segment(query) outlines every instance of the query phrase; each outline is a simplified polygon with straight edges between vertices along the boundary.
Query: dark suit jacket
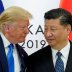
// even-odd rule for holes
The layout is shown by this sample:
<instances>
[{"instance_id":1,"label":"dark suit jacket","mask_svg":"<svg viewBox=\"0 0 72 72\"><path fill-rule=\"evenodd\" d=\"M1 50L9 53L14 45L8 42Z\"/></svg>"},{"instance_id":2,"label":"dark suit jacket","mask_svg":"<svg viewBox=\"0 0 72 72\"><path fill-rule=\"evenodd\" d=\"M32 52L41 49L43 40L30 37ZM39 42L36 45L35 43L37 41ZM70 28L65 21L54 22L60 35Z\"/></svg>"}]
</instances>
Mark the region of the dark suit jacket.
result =
<instances>
[{"instance_id":1,"label":"dark suit jacket","mask_svg":"<svg viewBox=\"0 0 72 72\"><path fill-rule=\"evenodd\" d=\"M1 36L0 37L0 72L8 72L8 64L6 55L3 43ZM16 46L19 56L21 64L21 72L24 72L24 68L26 67L25 64L26 64L26 60L28 56L21 46L17 44L16 45Z\"/></svg>"},{"instance_id":2,"label":"dark suit jacket","mask_svg":"<svg viewBox=\"0 0 72 72\"><path fill-rule=\"evenodd\" d=\"M52 58L52 54L51 47L50 46L46 46L46 47L40 50L33 54L29 56L28 60L28 64L26 65L28 65L27 72L55 72L55 71ZM69 55L66 68L65 71L66 72L72 72L72 43L69 44L71 44L70 49Z\"/></svg>"}]
</instances>

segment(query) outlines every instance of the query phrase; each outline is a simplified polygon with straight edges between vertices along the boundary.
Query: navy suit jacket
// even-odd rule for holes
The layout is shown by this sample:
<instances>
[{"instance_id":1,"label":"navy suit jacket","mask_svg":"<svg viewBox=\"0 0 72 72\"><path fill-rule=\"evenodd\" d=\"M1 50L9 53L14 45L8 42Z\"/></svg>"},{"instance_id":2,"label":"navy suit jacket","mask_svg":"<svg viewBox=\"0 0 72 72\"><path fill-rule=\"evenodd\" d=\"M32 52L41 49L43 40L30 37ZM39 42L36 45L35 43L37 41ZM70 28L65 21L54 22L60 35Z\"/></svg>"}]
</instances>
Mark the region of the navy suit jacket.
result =
<instances>
[{"instance_id":1,"label":"navy suit jacket","mask_svg":"<svg viewBox=\"0 0 72 72\"><path fill-rule=\"evenodd\" d=\"M8 72L8 64L6 55L3 43L1 36L0 37L0 72ZM21 66L21 72L24 72L24 68L26 68L25 64L26 66L26 60L28 56L21 46L17 44L16 45L16 46L20 60L21 64L20 68Z\"/></svg>"},{"instance_id":2,"label":"navy suit jacket","mask_svg":"<svg viewBox=\"0 0 72 72\"><path fill-rule=\"evenodd\" d=\"M55 71L53 63L52 54L51 47L50 46L46 46L46 47L40 50L29 56L28 60L28 64L26 65L28 65L27 72L55 72ZM70 50L68 59L66 67L65 72L72 72L72 43L70 43Z\"/></svg>"}]
</instances>

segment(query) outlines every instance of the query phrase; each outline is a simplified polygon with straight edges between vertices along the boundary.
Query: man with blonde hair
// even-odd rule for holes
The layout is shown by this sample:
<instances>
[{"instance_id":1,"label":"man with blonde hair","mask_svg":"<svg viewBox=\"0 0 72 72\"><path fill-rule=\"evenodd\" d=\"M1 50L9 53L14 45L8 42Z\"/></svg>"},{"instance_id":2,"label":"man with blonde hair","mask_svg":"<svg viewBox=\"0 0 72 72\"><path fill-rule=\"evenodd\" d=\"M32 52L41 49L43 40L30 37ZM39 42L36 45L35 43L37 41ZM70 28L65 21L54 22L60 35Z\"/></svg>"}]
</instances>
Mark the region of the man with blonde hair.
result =
<instances>
[{"instance_id":1,"label":"man with blonde hair","mask_svg":"<svg viewBox=\"0 0 72 72\"><path fill-rule=\"evenodd\" d=\"M29 19L32 18L32 15L27 11L21 8L16 6L11 6L13 7L8 8L1 14L0 19L0 72L25 72L26 64L25 66L26 62L26 59L28 55L27 54L23 49L18 43L24 42L27 34L29 33L28 27L29 25Z\"/></svg>"}]
</instances>

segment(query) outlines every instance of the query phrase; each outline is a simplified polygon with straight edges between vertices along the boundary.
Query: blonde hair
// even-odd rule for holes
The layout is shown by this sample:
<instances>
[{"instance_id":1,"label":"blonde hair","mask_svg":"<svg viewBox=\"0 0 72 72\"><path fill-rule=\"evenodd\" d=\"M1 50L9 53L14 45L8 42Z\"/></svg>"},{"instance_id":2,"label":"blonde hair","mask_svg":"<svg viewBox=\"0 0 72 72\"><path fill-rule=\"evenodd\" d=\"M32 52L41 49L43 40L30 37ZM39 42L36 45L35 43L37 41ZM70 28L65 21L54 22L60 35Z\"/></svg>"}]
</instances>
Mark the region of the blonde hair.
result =
<instances>
[{"instance_id":1,"label":"blonde hair","mask_svg":"<svg viewBox=\"0 0 72 72\"><path fill-rule=\"evenodd\" d=\"M1 14L0 19L0 25L1 27L4 23L5 25L5 22L12 22L16 21L20 19L32 18L32 15L26 10L20 7L14 6L8 8Z\"/></svg>"}]
</instances>

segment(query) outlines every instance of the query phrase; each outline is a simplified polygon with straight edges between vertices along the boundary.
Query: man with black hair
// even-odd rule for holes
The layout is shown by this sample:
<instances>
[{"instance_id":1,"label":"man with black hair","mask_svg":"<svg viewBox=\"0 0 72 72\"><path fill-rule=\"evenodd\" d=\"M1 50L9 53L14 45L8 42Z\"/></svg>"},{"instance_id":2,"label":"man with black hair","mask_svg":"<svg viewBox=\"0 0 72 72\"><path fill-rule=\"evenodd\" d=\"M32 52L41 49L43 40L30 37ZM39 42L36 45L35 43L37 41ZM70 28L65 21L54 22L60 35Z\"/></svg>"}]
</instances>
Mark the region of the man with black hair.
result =
<instances>
[{"instance_id":1,"label":"man with black hair","mask_svg":"<svg viewBox=\"0 0 72 72\"><path fill-rule=\"evenodd\" d=\"M42 49L36 52L29 56L28 61L28 65L27 72L72 72L72 45L71 41L68 40L69 33L71 32L72 22L72 15L67 11L61 8L55 8L57 9L53 9L51 10L46 12L44 16L45 22L45 24L44 31L45 29L44 34L46 39L49 45Z\"/></svg>"}]
</instances>

